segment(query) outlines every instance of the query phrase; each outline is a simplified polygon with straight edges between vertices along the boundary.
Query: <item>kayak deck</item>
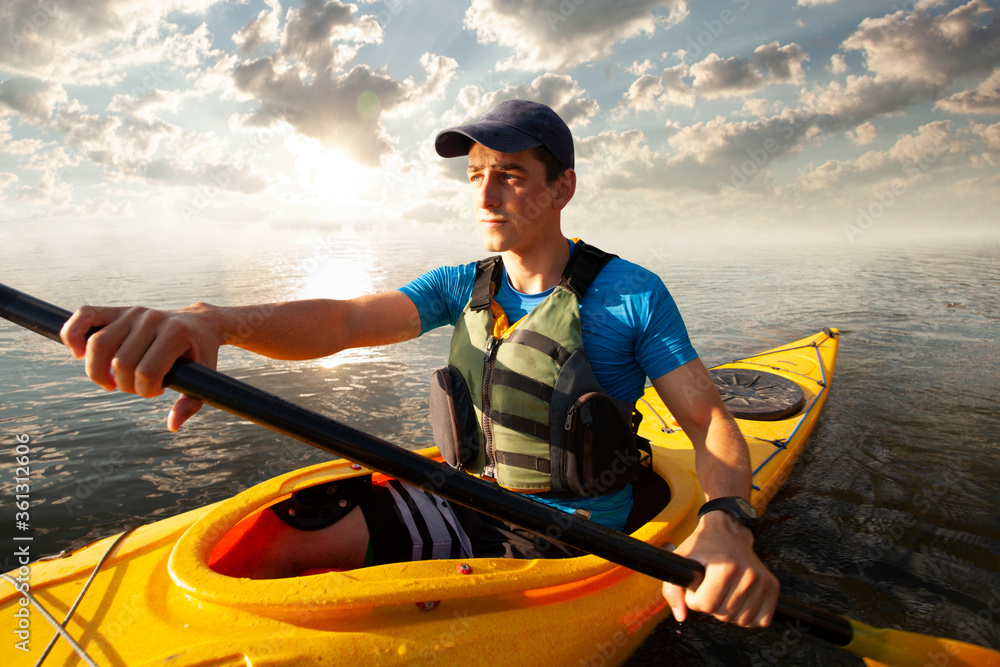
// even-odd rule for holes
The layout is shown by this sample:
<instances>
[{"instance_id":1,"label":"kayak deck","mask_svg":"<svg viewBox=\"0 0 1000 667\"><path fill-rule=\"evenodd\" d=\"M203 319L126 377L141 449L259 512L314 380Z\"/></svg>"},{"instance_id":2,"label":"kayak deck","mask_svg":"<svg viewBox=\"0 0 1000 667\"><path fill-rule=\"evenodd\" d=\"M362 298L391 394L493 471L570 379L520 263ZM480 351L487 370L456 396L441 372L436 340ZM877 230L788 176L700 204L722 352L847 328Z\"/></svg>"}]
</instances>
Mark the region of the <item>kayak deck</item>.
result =
<instances>
[{"instance_id":1,"label":"kayak deck","mask_svg":"<svg viewBox=\"0 0 1000 667\"><path fill-rule=\"evenodd\" d=\"M107 556L65 628L67 633L100 665L185 664L279 665L428 662L494 664L612 664L624 661L668 611L663 605L658 581L591 555L557 560L480 559L417 561L282 579L232 579L210 569L213 551L240 522L301 488L371 472L340 459L289 473L246 490L233 498L94 543L70 554L31 564L31 595L61 623L101 559ZM792 415L775 419L736 419L750 446L754 474L753 506L761 513L789 473L825 401L837 355L838 332L827 330L809 338L719 367L759 372L793 381L802 393L802 407ZM631 534L653 545L678 544L696 527L696 511L704 499L694 473L694 456L690 442L651 389L639 406L644 415L640 433L654 442L653 472L669 486L669 504L657 507L667 495L637 491L637 511L651 517ZM32 605L31 655L35 661L55 633ZM0 584L0 616L6 618L20 608L20 595L8 584ZM54 642L50 664L82 664L65 638ZM560 641L517 641L536 636L540 627L560 627ZM510 640L495 644L484 640L483 630L502 628ZM8 643L0 648L0 655L24 657ZM419 452L434 457L436 449Z\"/></svg>"}]
</instances>

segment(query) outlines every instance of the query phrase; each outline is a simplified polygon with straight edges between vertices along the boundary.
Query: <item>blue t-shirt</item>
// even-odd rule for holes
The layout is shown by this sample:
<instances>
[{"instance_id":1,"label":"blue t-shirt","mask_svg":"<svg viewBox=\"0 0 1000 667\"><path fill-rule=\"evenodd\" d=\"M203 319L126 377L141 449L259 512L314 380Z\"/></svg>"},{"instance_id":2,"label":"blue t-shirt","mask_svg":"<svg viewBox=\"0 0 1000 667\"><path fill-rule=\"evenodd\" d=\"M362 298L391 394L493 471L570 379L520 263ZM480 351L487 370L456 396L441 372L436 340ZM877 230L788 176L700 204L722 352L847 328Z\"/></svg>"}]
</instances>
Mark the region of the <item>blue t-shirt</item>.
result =
<instances>
[{"instance_id":1,"label":"blue t-shirt","mask_svg":"<svg viewBox=\"0 0 1000 667\"><path fill-rule=\"evenodd\" d=\"M658 378L697 357L676 304L659 277L639 265L614 257L597 276L581 301L580 310L584 349L595 376L606 393L617 399L631 403L643 396L646 378ZM424 274L401 288L417 307L421 318L421 333L457 322L471 297L476 270L476 262L463 265L438 268ZM554 501L543 496L531 497L571 513L579 508L591 510L591 520L619 530L623 529L632 504L631 485L621 491L601 497ZM512 288L505 270L496 299L513 324L547 297L551 289L539 294L523 294Z\"/></svg>"}]
</instances>

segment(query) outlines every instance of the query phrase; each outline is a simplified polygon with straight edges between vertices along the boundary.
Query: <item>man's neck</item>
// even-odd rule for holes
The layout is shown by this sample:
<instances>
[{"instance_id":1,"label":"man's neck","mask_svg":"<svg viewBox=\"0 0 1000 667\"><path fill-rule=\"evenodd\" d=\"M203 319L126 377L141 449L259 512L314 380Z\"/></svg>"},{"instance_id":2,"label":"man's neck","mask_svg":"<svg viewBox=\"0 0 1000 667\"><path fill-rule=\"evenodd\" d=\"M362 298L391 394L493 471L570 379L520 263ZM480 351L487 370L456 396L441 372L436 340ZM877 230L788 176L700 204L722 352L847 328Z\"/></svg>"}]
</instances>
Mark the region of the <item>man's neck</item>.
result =
<instances>
[{"instance_id":1,"label":"man's neck","mask_svg":"<svg viewBox=\"0 0 1000 667\"><path fill-rule=\"evenodd\" d=\"M567 239L560 235L548 242L532 248L526 254L513 251L502 252L504 264L510 282L516 291L527 294L537 294L557 285L570 258L570 247Z\"/></svg>"}]
</instances>

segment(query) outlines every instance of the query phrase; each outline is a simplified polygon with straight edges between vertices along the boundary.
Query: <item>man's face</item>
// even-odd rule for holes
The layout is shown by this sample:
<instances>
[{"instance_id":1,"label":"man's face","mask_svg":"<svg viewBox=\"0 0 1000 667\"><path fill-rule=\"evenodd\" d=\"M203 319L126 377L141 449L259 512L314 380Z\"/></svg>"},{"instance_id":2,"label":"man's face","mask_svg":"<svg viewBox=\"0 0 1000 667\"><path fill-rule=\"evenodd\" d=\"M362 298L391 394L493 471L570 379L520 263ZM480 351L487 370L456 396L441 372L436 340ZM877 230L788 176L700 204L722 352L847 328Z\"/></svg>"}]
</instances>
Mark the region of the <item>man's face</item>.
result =
<instances>
[{"instance_id":1,"label":"man's face","mask_svg":"<svg viewBox=\"0 0 1000 667\"><path fill-rule=\"evenodd\" d=\"M546 183L545 165L530 150L514 153L500 153L474 142L469 153L468 178L473 191L476 216L486 250L490 252L525 251L552 233L559 234L559 213L572 195L572 191L566 196L566 179L570 177L565 175L552 184Z\"/></svg>"}]
</instances>

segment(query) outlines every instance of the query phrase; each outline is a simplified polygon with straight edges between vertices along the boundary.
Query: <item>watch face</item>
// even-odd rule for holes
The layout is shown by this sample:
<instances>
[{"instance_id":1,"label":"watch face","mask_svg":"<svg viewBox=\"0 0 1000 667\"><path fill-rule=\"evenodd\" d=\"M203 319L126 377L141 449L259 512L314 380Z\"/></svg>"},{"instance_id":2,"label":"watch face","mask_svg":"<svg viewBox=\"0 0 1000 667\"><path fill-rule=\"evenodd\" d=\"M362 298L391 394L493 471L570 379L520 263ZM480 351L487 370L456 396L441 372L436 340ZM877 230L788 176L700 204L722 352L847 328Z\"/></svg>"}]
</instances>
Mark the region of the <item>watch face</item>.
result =
<instances>
[{"instance_id":1,"label":"watch face","mask_svg":"<svg viewBox=\"0 0 1000 667\"><path fill-rule=\"evenodd\" d=\"M741 497L737 497L735 500L741 511L748 516L754 518L752 519L757 519L758 517L757 513L750 503Z\"/></svg>"}]
</instances>

